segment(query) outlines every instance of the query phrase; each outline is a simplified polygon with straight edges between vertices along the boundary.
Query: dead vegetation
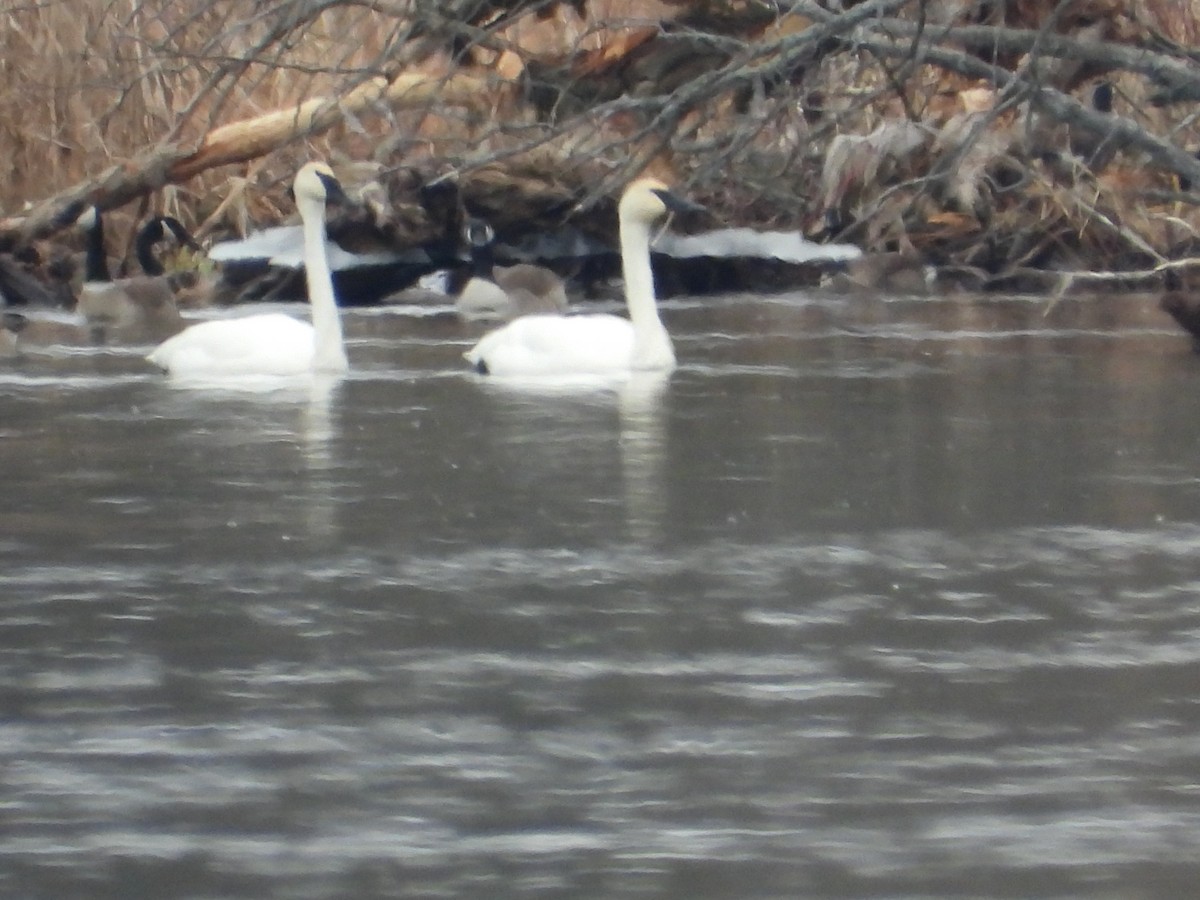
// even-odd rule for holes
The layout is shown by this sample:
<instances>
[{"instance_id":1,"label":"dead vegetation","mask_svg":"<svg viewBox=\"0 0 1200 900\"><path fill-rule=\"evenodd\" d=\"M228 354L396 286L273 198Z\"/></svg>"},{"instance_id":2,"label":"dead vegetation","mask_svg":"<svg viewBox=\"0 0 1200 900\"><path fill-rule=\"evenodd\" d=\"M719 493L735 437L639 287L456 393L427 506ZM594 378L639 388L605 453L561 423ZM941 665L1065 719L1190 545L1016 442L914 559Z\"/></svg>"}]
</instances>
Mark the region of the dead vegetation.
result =
<instances>
[{"instance_id":1,"label":"dead vegetation","mask_svg":"<svg viewBox=\"0 0 1200 900\"><path fill-rule=\"evenodd\" d=\"M1058 0L874 0L834 3L751 0L529 0L522 2L403 0L231 0L210 5L106 0L19 0L0 14L0 150L12 173L0 182L0 243L12 247L55 231L83 201L115 209L113 232L126 233L151 210L181 217L200 235L237 233L287 217L286 180L300 159L327 157L353 183L382 185L385 202L373 206L381 231L398 241L426 239L432 228L420 204L421 186L453 180L473 212L489 217L501 232L574 222L606 235L611 227L609 197L634 174L647 169L684 185L723 223L798 229L875 249L917 250L934 263L974 268L992 285L1061 288L1069 281L1146 278L1196 255L1200 68L1192 49L1200 31L1200 0ZM1112 85L1110 111L1092 101L1100 84Z\"/></svg>"}]
</instances>

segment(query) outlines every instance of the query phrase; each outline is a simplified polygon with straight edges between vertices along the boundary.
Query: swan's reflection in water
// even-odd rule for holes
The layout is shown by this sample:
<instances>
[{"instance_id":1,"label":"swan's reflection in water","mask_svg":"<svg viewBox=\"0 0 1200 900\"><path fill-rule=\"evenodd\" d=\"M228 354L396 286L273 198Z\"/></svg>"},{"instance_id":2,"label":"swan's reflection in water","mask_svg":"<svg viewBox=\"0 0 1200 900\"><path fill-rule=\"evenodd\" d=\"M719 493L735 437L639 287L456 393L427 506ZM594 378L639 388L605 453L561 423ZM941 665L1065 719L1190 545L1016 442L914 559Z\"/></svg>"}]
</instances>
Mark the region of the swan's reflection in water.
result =
<instances>
[{"instance_id":1,"label":"swan's reflection in water","mask_svg":"<svg viewBox=\"0 0 1200 900\"><path fill-rule=\"evenodd\" d=\"M509 471L536 469L546 477L569 478L579 490L590 481L594 482L593 495L598 502L620 504L629 536L638 541L654 541L662 537L667 504L665 480L667 446L664 408L668 394L669 372L643 372L617 375L576 375L564 378L483 377L478 380L488 392L510 402L494 405L494 414L504 422L505 444L520 450L520 457L501 464ZM614 461L620 472L613 471Z\"/></svg>"},{"instance_id":2,"label":"swan's reflection in water","mask_svg":"<svg viewBox=\"0 0 1200 900\"><path fill-rule=\"evenodd\" d=\"M303 522L302 537L317 545L328 546L338 539L336 482L338 428L334 410L343 388L344 376L334 373L306 373L294 376L251 376L234 379L169 379L167 383L184 397L202 397L213 402L235 427L244 429L243 440L248 443L279 444L281 439L299 453L289 462L267 454L259 464L275 465L277 477L292 477L295 485L287 493L286 525Z\"/></svg>"},{"instance_id":3,"label":"swan's reflection in water","mask_svg":"<svg viewBox=\"0 0 1200 900\"><path fill-rule=\"evenodd\" d=\"M640 543L658 542L662 539L667 512L666 465L668 450L664 409L670 375L660 372L633 373L617 390L620 436L619 441L624 490L626 523L631 538Z\"/></svg>"},{"instance_id":4,"label":"swan's reflection in water","mask_svg":"<svg viewBox=\"0 0 1200 900\"><path fill-rule=\"evenodd\" d=\"M305 464L306 483L303 493L306 534L311 542L333 543L338 537L336 488L337 480L335 474L337 463L334 451L337 437L333 407L343 387L343 379L340 375L314 374L310 380L308 398L302 409L300 421L300 447Z\"/></svg>"}]
</instances>

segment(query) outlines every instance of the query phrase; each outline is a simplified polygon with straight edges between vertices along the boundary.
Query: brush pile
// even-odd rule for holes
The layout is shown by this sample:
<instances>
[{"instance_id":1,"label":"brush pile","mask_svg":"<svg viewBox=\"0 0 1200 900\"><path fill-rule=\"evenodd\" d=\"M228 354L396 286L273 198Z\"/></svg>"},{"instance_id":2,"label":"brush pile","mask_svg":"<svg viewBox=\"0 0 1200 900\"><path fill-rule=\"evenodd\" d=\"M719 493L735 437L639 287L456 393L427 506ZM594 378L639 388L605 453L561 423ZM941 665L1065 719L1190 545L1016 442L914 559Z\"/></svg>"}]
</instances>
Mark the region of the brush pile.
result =
<instances>
[{"instance_id":1,"label":"brush pile","mask_svg":"<svg viewBox=\"0 0 1200 900\"><path fill-rule=\"evenodd\" d=\"M641 171L670 179L709 207L715 224L794 230L875 250L915 251L934 264L970 268L986 286L1037 290L1075 284L1153 285L1168 269L1182 274L1197 253L1200 83L1200 0L1062 0L883 0L781 3L764 0L559 0L362 3L238 0L217 4L75 2L20 5L0 14L0 149L13 171L0 185L0 249L14 250L57 231L82 202L112 209L115 233L153 211L176 215L200 235L234 236L287 218L286 175L304 158L323 156L360 192L371 228L396 246L431 240L442 226L422 200L429 185L452 183L466 211L489 219L499 235L572 224L597 235L611 235L618 188Z\"/></svg>"}]
</instances>

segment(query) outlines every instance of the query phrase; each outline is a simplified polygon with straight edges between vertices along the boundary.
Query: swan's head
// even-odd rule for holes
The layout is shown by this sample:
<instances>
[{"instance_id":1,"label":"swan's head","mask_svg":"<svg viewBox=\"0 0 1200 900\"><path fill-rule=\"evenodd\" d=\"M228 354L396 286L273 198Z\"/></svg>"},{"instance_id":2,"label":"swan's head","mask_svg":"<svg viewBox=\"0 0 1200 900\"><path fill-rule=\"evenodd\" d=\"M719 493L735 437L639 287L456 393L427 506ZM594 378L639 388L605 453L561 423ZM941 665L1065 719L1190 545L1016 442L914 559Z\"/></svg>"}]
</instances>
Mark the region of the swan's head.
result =
<instances>
[{"instance_id":1,"label":"swan's head","mask_svg":"<svg viewBox=\"0 0 1200 900\"><path fill-rule=\"evenodd\" d=\"M312 162L305 165L297 172L293 184L293 194L297 203L307 202L347 204L350 202L330 167L323 163Z\"/></svg>"},{"instance_id":2,"label":"swan's head","mask_svg":"<svg viewBox=\"0 0 1200 900\"><path fill-rule=\"evenodd\" d=\"M649 226L670 212L684 213L702 211L704 208L671 192L666 184L656 179L645 178L634 181L626 188L619 205L619 216L622 221L637 222Z\"/></svg>"}]
</instances>

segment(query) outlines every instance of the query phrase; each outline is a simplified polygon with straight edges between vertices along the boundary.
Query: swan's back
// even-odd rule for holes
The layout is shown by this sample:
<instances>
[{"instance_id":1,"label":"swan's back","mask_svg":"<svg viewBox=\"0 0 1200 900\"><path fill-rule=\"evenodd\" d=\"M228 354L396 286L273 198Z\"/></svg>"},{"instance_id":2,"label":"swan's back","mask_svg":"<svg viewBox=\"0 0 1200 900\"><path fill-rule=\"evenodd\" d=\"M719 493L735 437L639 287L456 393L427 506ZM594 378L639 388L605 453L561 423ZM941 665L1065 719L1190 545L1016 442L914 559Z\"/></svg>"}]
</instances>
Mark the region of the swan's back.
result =
<instances>
[{"instance_id":1,"label":"swan's back","mask_svg":"<svg viewBox=\"0 0 1200 900\"><path fill-rule=\"evenodd\" d=\"M312 370L315 345L314 330L310 324L280 313L269 313L240 318L209 321L196 324L159 345L147 358L153 364L174 375L208 377L248 374L265 375L294 375Z\"/></svg>"},{"instance_id":2,"label":"swan's back","mask_svg":"<svg viewBox=\"0 0 1200 900\"><path fill-rule=\"evenodd\" d=\"M556 315L531 315L515 319L507 325L483 337L465 357L477 371L498 376L513 375L564 375L584 372L601 374L628 371L631 367L634 339L631 323L626 319L609 315L560 316Z\"/></svg>"}]
</instances>

